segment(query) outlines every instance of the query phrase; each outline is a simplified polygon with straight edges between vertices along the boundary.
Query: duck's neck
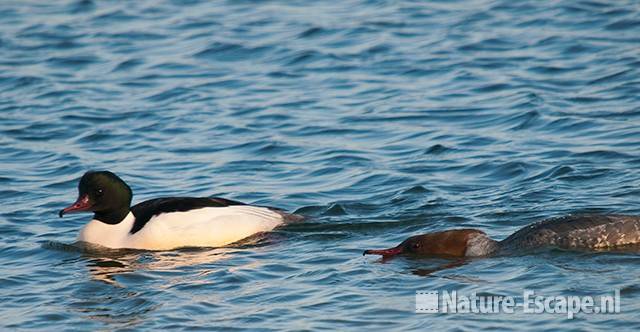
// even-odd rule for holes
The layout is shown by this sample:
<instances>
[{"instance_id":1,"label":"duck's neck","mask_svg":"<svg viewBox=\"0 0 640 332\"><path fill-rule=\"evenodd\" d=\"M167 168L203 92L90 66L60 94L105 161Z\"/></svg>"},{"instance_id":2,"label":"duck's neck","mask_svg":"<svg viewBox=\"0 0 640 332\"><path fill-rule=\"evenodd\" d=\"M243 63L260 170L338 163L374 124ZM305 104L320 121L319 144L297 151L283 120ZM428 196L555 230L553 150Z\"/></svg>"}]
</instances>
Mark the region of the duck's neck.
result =
<instances>
[{"instance_id":1,"label":"duck's neck","mask_svg":"<svg viewBox=\"0 0 640 332\"><path fill-rule=\"evenodd\" d=\"M128 215L130 211L128 207L122 209L103 211L96 211L94 214L94 219L103 222L107 224L114 225L120 223Z\"/></svg>"},{"instance_id":2,"label":"duck's neck","mask_svg":"<svg viewBox=\"0 0 640 332\"><path fill-rule=\"evenodd\" d=\"M465 256L472 257L482 256L486 256L491 255L497 253L500 249L500 243L492 239L487 235L483 232L479 231L478 233L472 235L468 238L466 251L465 252Z\"/></svg>"},{"instance_id":3,"label":"duck's neck","mask_svg":"<svg viewBox=\"0 0 640 332\"><path fill-rule=\"evenodd\" d=\"M435 255L441 255L463 257L485 256L496 252L499 248L498 242L492 239L483 232L475 229L459 229L455 230L451 230L429 234L428 239L424 241L427 245L423 250L424 252Z\"/></svg>"},{"instance_id":4,"label":"duck's neck","mask_svg":"<svg viewBox=\"0 0 640 332\"><path fill-rule=\"evenodd\" d=\"M78 235L77 241L86 242L110 248L124 248L128 247L127 240L129 236L129 233L135 221L135 217L130 213L118 223L112 224L108 224L102 221L96 219L92 220L83 227Z\"/></svg>"}]
</instances>

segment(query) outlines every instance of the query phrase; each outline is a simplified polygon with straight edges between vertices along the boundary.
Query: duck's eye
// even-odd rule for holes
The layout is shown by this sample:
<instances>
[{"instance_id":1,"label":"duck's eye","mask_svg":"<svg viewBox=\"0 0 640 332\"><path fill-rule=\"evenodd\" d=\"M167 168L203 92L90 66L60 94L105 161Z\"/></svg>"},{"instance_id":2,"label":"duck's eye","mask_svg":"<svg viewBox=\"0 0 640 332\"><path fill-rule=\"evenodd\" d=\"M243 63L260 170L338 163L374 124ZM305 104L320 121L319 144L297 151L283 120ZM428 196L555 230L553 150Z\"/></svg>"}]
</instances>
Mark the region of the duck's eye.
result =
<instances>
[{"instance_id":1,"label":"duck's eye","mask_svg":"<svg viewBox=\"0 0 640 332\"><path fill-rule=\"evenodd\" d=\"M414 243L413 246L414 249L416 249L420 248L420 243Z\"/></svg>"},{"instance_id":2,"label":"duck's eye","mask_svg":"<svg viewBox=\"0 0 640 332\"><path fill-rule=\"evenodd\" d=\"M102 196L104 192L102 188L98 188L95 192L96 196L98 197Z\"/></svg>"}]
</instances>

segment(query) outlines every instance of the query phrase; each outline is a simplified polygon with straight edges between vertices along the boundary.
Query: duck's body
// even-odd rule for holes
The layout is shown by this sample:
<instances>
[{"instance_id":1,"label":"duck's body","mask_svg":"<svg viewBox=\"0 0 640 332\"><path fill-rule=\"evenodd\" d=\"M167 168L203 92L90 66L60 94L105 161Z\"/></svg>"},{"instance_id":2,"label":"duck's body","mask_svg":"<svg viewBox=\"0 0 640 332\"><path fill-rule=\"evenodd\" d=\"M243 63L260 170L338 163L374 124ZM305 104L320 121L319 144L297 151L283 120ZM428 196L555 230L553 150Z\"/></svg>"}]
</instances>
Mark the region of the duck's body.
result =
<instances>
[{"instance_id":1,"label":"duck's body","mask_svg":"<svg viewBox=\"0 0 640 332\"><path fill-rule=\"evenodd\" d=\"M572 215L544 220L524 227L514 233L499 243L501 251L506 252L512 251L534 249L544 247L555 247L563 249L580 249L593 250L618 247L640 243L640 217L623 215Z\"/></svg>"},{"instance_id":2,"label":"duck's body","mask_svg":"<svg viewBox=\"0 0 640 332\"><path fill-rule=\"evenodd\" d=\"M87 172L81 180L79 187L80 194L77 203L61 211L60 214L75 211L94 211L94 218L82 228L76 240L115 249L123 248L153 250L166 250L184 247L217 247L236 242L257 233L270 231L289 220L300 218L273 208L248 205L240 202L219 198L202 198L180 197L152 199L130 207L131 189L120 179L111 172Z\"/></svg>"},{"instance_id":3,"label":"duck's body","mask_svg":"<svg viewBox=\"0 0 640 332\"><path fill-rule=\"evenodd\" d=\"M554 247L563 249L594 250L619 247L640 243L640 217L636 216L614 215L571 215L563 217L549 219L526 226L517 231L502 241L496 241L492 239L482 231L473 229L463 229L451 230L414 236L409 238L396 247L380 250L366 250L364 254L377 254L385 256L391 256L403 253L410 253L422 255L458 257L473 257L488 256L496 254L511 254L529 250Z\"/></svg>"},{"instance_id":4,"label":"duck's body","mask_svg":"<svg viewBox=\"0 0 640 332\"><path fill-rule=\"evenodd\" d=\"M135 232L132 232L139 219L132 211L118 224L111 225L96 219L92 220L83 227L78 236L77 240L111 248L122 248L156 250L167 250L183 247L219 247L241 240L257 233L270 231L284 222L283 215L267 208L244 205L223 207L207 207L181 212L162 213L149 219L143 227Z\"/></svg>"}]
</instances>

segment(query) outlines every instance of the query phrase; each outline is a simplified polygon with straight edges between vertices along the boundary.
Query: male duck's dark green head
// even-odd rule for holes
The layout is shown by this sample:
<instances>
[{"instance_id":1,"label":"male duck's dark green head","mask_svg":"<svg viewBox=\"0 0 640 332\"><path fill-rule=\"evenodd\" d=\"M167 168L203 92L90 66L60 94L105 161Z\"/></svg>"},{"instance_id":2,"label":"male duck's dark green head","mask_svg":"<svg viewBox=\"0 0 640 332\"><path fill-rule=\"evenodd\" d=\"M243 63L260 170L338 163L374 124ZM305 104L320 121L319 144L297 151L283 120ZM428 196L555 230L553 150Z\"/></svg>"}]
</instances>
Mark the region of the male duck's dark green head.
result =
<instances>
[{"instance_id":1,"label":"male duck's dark green head","mask_svg":"<svg viewBox=\"0 0 640 332\"><path fill-rule=\"evenodd\" d=\"M110 224L116 224L123 220L129 212L132 196L132 192L130 188L126 183L113 173L108 171L89 171L84 174L80 180L78 187L79 196L76 202L70 206L61 210L59 213L60 218L67 213L73 212L90 211L95 213L94 218L103 222Z\"/></svg>"}]
</instances>

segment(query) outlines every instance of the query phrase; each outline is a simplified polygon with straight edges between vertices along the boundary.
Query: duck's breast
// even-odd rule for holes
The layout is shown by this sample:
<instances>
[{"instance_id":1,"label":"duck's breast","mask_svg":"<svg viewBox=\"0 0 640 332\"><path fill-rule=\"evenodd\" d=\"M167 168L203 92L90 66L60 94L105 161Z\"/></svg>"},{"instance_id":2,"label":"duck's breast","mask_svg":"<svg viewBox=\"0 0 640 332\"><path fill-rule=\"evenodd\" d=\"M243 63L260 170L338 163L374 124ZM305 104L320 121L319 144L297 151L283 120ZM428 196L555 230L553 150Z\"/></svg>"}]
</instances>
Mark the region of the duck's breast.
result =
<instances>
[{"instance_id":1,"label":"duck's breast","mask_svg":"<svg viewBox=\"0 0 640 332\"><path fill-rule=\"evenodd\" d=\"M83 227L78 234L77 241L90 243L113 249L126 248L128 238L131 230L134 224L135 218L131 211L120 223L114 224L108 224L95 219L92 220Z\"/></svg>"},{"instance_id":2,"label":"duck's breast","mask_svg":"<svg viewBox=\"0 0 640 332\"><path fill-rule=\"evenodd\" d=\"M245 205L234 205L225 207L206 207L187 211L164 213L154 216L139 230L128 237L126 246L132 248L158 250L164 250L182 247L220 247L238 241L259 232L270 231L284 222L281 214L268 208Z\"/></svg>"}]
</instances>

